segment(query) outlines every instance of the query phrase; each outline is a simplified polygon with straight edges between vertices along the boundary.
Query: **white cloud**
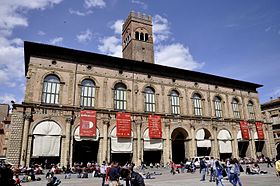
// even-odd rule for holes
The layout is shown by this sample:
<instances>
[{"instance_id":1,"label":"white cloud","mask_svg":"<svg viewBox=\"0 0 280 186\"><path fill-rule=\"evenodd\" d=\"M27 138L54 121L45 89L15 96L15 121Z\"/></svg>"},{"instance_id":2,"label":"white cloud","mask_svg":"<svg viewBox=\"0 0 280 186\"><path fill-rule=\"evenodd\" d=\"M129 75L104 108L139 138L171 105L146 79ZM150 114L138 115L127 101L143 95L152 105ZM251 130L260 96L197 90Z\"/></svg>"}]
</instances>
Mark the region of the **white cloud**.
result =
<instances>
[{"instance_id":1,"label":"white cloud","mask_svg":"<svg viewBox=\"0 0 280 186\"><path fill-rule=\"evenodd\" d=\"M170 34L171 34L168 20L165 18L159 15L155 15L153 18L153 26L154 42L156 43L160 43L158 42L164 41L168 39Z\"/></svg>"},{"instance_id":2,"label":"white cloud","mask_svg":"<svg viewBox=\"0 0 280 186\"><path fill-rule=\"evenodd\" d=\"M75 15L81 16L85 16L93 13L94 12L90 10L83 12L82 12L78 10L69 9L69 13Z\"/></svg>"},{"instance_id":3,"label":"white cloud","mask_svg":"<svg viewBox=\"0 0 280 186\"><path fill-rule=\"evenodd\" d=\"M104 0L86 0L84 1L85 5L86 8L90 8L97 7L102 8L106 6L106 4Z\"/></svg>"},{"instance_id":4,"label":"white cloud","mask_svg":"<svg viewBox=\"0 0 280 186\"><path fill-rule=\"evenodd\" d=\"M85 43L89 42L92 38L93 34L92 33L88 28L86 31L82 31L79 35L76 36L79 42L81 43Z\"/></svg>"},{"instance_id":5,"label":"white cloud","mask_svg":"<svg viewBox=\"0 0 280 186\"><path fill-rule=\"evenodd\" d=\"M39 30L37 34L41 36L47 35L46 34L46 33L40 30L40 32Z\"/></svg>"},{"instance_id":6,"label":"white cloud","mask_svg":"<svg viewBox=\"0 0 280 186\"><path fill-rule=\"evenodd\" d=\"M123 20L118 20L114 22L110 27L112 29L113 29L115 34L122 34L122 26L124 22Z\"/></svg>"},{"instance_id":7,"label":"white cloud","mask_svg":"<svg viewBox=\"0 0 280 186\"><path fill-rule=\"evenodd\" d=\"M11 101L13 101L17 102L17 98L16 100L15 95L11 94L3 94L5 95L0 95L0 103L11 104Z\"/></svg>"},{"instance_id":8,"label":"white cloud","mask_svg":"<svg viewBox=\"0 0 280 186\"><path fill-rule=\"evenodd\" d=\"M63 0L3 0L1 1L0 12L0 32L2 35L6 35L6 36L11 34L13 28L17 26L24 26L24 27L28 26L28 21L25 15L26 11L34 9L44 9L49 6L60 3Z\"/></svg>"},{"instance_id":9,"label":"white cloud","mask_svg":"<svg viewBox=\"0 0 280 186\"><path fill-rule=\"evenodd\" d=\"M164 45L160 45L156 47L155 56L155 60L157 64L166 65L164 66L169 66L191 70L197 69L201 68L204 64L203 63L199 63L193 59L192 55L190 54L189 49L188 47L184 47L183 45L179 43L174 43L176 44Z\"/></svg>"},{"instance_id":10,"label":"white cloud","mask_svg":"<svg viewBox=\"0 0 280 186\"><path fill-rule=\"evenodd\" d=\"M149 6L145 3L139 0L132 0L132 3L135 4L140 5L143 9L147 9L148 7Z\"/></svg>"},{"instance_id":11,"label":"white cloud","mask_svg":"<svg viewBox=\"0 0 280 186\"><path fill-rule=\"evenodd\" d=\"M111 37L106 37L100 40L101 45L98 46L99 51L100 51L105 54L110 55L117 57L121 57L122 55L122 48L121 44L120 39L115 36L109 36Z\"/></svg>"},{"instance_id":12,"label":"white cloud","mask_svg":"<svg viewBox=\"0 0 280 186\"><path fill-rule=\"evenodd\" d=\"M62 37L58 37L51 39L49 42L50 44L55 45L60 45L62 43L63 39Z\"/></svg>"},{"instance_id":13,"label":"white cloud","mask_svg":"<svg viewBox=\"0 0 280 186\"><path fill-rule=\"evenodd\" d=\"M2 37L0 37L0 85L4 85L10 87L15 87L16 85L15 83L19 81L23 81L24 79L24 70L23 53L22 40L17 38L13 40L10 41Z\"/></svg>"}]
</instances>

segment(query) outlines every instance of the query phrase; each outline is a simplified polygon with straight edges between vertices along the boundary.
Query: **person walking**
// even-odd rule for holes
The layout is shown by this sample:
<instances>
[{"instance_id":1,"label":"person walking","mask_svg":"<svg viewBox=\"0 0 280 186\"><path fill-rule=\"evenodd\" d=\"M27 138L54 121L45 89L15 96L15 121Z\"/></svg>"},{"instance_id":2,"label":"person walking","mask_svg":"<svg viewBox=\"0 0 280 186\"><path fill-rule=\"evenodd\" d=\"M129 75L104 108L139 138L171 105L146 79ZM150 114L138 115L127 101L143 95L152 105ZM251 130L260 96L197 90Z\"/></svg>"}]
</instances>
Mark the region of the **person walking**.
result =
<instances>
[{"instance_id":1,"label":"person walking","mask_svg":"<svg viewBox=\"0 0 280 186\"><path fill-rule=\"evenodd\" d=\"M201 161L200 159L200 171L201 177L200 181L205 181L206 174L207 164L205 160L205 159L204 157Z\"/></svg>"},{"instance_id":2,"label":"person walking","mask_svg":"<svg viewBox=\"0 0 280 186\"><path fill-rule=\"evenodd\" d=\"M238 161L235 157L231 162L230 171L230 177L229 181L233 186L237 186L237 182L239 186L242 186L242 183L240 179L240 166Z\"/></svg>"},{"instance_id":3,"label":"person walking","mask_svg":"<svg viewBox=\"0 0 280 186\"><path fill-rule=\"evenodd\" d=\"M215 168L216 182L216 186L220 186L218 185L221 184L221 186L224 186L223 179L223 168L220 163L219 160L216 160L215 164Z\"/></svg>"},{"instance_id":4,"label":"person walking","mask_svg":"<svg viewBox=\"0 0 280 186\"><path fill-rule=\"evenodd\" d=\"M120 175L118 163L115 162L111 167L108 174L109 178L109 185L112 186L118 186L119 184L119 179Z\"/></svg>"},{"instance_id":5,"label":"person walking","mask_svg":"<svg viewBox=\"0 0 280 186\"><path fill-rule=\"evenodd\" d=\"M277 155L276 158L275 167L277 176L280 177L280 155Z\"/></svg>"},{"instance_id":6,"label":"person walking","mask_svg":"<svg viewBox=\"0 0 280 186\"><path fill-rule=\"evenodd\" d=\"M267 168L269 168L269 166L273 167L272 163L269 157L265 158L267 159Z\"/></svg>"},{"instance_id":7,"label":"person walking","mask_svg":"<svg viewBox=\"0 0 280 186\"><path fill-rule=\"evenodd\" d=\"M100 172L102 179L102 186L105 186L105 182L106 174L107 166L105 161L103 161L102 165L100 167Z\"/></svg>"},{"instance_id":8,"label":"person walking","mask_svg":"<svg viewBox=\"0 0 280 186\"><path fill-rule=\"evenodd\" d=\"M209 181L212 182L213 181L214 183L215 179L215 161L213 157L211 157L210 162L210 166L209 164L210 168L209 166L210 170L210 177Z\"/></svg>"}]
</instances>

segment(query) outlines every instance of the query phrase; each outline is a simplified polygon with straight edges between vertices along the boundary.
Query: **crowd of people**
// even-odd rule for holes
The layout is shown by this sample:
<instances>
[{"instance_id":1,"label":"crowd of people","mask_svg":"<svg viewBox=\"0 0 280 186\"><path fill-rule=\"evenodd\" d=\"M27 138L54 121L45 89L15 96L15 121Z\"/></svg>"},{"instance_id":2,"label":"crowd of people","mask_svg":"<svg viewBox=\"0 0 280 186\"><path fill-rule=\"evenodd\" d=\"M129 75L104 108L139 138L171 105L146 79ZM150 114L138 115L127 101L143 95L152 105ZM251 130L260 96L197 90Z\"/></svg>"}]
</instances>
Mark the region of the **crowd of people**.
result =
<instances>
[{"instance_id":1,"label":"crowd of people","mask_svg":"<svg viewBox=\"0 0 280 186\"><path fill-rule=\"evenodd\" d=\"M72 167L70 165L60 167L60 164L51 164L45 177L47 181L47 186L57 186L62 182L54 175L63 173L65 179L70 179L73 174L78 178L82 178L97 177L101 178L101 182L102 186L110 185L115 186L119 185L128 186L145 186L144 179L151 179L153 175L162 175L160 174L145 172L145 169L154 168L160 168L162 164L151 164L147 166L146 164L142 163L139 168L140 173L134 170L135 165L132 163L127 163L123 166L120 166L116 161L109 164L104 161L100 166L97 162L89 163L74 163ZM263 174L267 174L267 171L261 169L259 165L259 161L252 162L243 166L247 168L243 169L241 164L245 160L243 159L238 161L237 159L228 159L225 161L221 161L218 159L211 158L209 161L204 158L200 160L199 165L200 181L204 182L208 176L210 182L215 182L216 186L224 186L224 179L227 179L234 186L243 186L240 177L240 173L243 172L249 175ZM20 186L22 182L35 181L41 181L40 174L43 175L43 166L41 165L35 164L30 167L19 166L18 168L13 167L10 163L2 163L0 167L0 185L13 186ZM198 167L193 162L176 164L172 161L168 164L171 174L173 175L186 172L194 173ZM278 156L274 162L266 158L267 167L275 166L276 171L276 175L280 177L280 156Z\"/></svg>"}]
</instances>

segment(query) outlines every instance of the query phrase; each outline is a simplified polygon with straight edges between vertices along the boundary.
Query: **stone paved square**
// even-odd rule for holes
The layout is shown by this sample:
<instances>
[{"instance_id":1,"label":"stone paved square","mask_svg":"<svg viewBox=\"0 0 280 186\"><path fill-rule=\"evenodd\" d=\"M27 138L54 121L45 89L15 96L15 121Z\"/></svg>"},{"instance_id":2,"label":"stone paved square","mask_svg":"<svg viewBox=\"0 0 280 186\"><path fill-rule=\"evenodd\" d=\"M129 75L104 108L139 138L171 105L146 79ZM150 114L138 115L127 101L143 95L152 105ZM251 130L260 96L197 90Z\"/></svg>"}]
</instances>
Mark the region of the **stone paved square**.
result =
<instances>
[{"instance_id":1,"label":"stone paved square","mask_svg":"<svg viewBox=\"0 0 280 186\"><path fill-rule=\"evenodd\" d=\"M209 177L206 178L206 181L203 182L199 181L200 179L199 171L197 170L195 174L187 173L183 173L172 175L169 173L169 169L166 168L162 169L148 169L144 172L151 172L162 173L162 175L158 175L153 179L149 179L145 181L146 186L196 186L200 185L205 186L215 186L215 183L208 181ZM280 178L276 177L274 167L267 168L265 163L259 167L263 170L269 171L267 175L247 175L244 173L241 174L241 179L244 186L275 186L280 185ZM91 174L89 179L84 179L80 178L78 179L76 175L72 175L72 179L64 179L62 175L56 175L61 179L62 183L61 182L60 186L101 186L101 178L91 178ZM37 182L23 183L23 186L46 186L46 180L42 177L44 177L42 174L41 178L43 178L42 181ZM230 186L231 184L226 180L224 180L225 186Z\"/></svg>"}]
</instances>

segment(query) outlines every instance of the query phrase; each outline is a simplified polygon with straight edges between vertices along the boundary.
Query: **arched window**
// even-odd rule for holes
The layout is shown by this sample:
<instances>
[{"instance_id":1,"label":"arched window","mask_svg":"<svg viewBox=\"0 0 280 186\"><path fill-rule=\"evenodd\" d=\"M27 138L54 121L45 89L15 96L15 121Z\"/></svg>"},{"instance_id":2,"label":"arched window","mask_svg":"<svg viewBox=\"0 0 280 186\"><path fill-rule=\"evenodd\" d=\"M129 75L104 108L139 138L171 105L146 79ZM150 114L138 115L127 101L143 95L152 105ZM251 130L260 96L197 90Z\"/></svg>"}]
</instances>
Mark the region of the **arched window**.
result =
<instances>
[{"instance_id":1,"label":"arched window","mask_svg":"<svg viewBox=\"0 0 280 186\"><path fill-rule=\"evenodd\" d=\"M180 114L180 108L179 97L179 93L177 91L173 90L173 92L172 90L170 95L171 99L171 110L172 114Z\"/></svg>"},{"instance_id":2,"label":"arched window","mask_svg":"<svg viewBox=\"0 0 280 186\"><path fill-rule=\"evenodd\" d=\"M52 104L58 104L59 99L59 95L60 81L58 77L54 75L49 75L45 77L43 85L42 100L43 103Z\"/></svg>"},{"instance_id":3,"label":"arched window","mask_svg":"<svg viewBox=\"0 0 280 186\"><path fill-rule=\"evenodd\" d=\"M139 33L140 32L135 32L135 38L136 40L140 40Z\"/></svg>"},{"instance_id":4,"label":"arched window","mask_svg":"<svg viewBox=\"0 0 280 186\"><path fill-rule=\"evenodd\" d=\"M141 31L140 36L140 40L143 41L144 41L144 35Z\"/></svg>"},{"instance_id":5,"label":"arched window","mask_svg":"<svg viewBox=\"0 0 280 186\"><path fill-rule=\"evenodd\" d=\"M145 41L148 41L148 34L146 32L145 37Z\"/></svg>"},{"instance_id":6,"label":"arched window","mask_svg":"<svg viewBox=\"0 0 280 186\"><path fill-rule=\"evenodd\" d=\"M255 118L254 105L252 101L249 101L247 105L247 106L249 117L250 120L254 120Z\"/></svg>"},{"instance_id":7,"label":"arched window","mask_svg":"<svg viewBox=\"0 0 280 186\"><path fill-rule=\"evenodd\" d=\"M234 118L240 119L240 113L238 104L238 100L234 98L232 101L232 106L233 114Z\"/></svg>"},{"instance_id":8,"label":"arched window","mask_svg":"<svg viewBox=\"0 0 280 186\"><path fill-rule=\"evenodd\" d=\"M202 116L202 105L201 96L198 94L194 94L193 97L194 112L194 115L197 116Z\"/></svg>"},{"instance_id":9,"label":"arched window","mask_svg":"<svg viewBox=\"0 0 280 186\"><path fill-rule=\"evenodd\" d=\"M115 110L123 111L126 110L126 101L127 103L126 96L126 87L125 85L121 83L117 83L115 86L114 95L114 106Z\"/></svg>"},{"instance_id":10,"label":"arched window","mask_svg":"<svg viewBox=\"0 0 280 186\"><path fill-rule=\"evenodd\" d=\"M82 81L81 86L81 94L80 105L83 107L94 107L95 101L95 85L93 81L89 79L86 79Z\"/></svg>"},{"instance_id":11,"label":"arched window","mask_svg":"<svg viewBox=\"0 0 280 186\"><path fill-rule=\"evenodd\" d=\"M155 91L150 87L146 87L144 91L145 93L145 111L148 112L155 112Z\"/></svg>"},{"instance_id":12,"label":"arched window","mask_svg":"<svg viewBox=\"0 0 280 186\"><path fill-rule=\"evenodd\" d=\"M217 96L214 98L214 104L215 116L219 118L223 117L222 116L222 105L221 98Z\"/></svg>"}]
</instances>

